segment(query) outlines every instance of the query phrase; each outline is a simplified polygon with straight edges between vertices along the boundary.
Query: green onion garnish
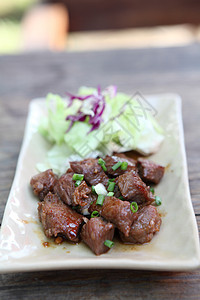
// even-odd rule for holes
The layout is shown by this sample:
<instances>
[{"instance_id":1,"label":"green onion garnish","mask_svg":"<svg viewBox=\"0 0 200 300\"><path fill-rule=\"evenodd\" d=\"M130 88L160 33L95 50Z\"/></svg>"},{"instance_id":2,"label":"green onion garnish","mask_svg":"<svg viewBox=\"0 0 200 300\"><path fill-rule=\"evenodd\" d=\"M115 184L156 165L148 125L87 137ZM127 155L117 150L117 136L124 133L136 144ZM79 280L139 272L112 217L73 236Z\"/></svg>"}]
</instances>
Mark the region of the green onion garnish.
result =
<instances>
[{"instance_id":1,"label":"green onion garnish","mask_svg":"<svg viewBox=\"0 0 200 300\"><path fill-rule=\"evenodd\" d=\"M115 178L111 179L108 180L108 186L110 182L114 182Z\"/></svg>"},{"instance_id":2,"label":"green onion garnish","mask_svg":"<svg viewBox=\"0 0 200 300\"><path fill-rule=\"evenodd\" d=\"M101 194L99 194L96 202L97 205L101 205L102 207L105 197L105 196Z\"/></svg>"},{"instance_id":3,"label":"green onion garnish","mask_svg":"<svg viewBox=\"0 0 200 300\"><path fill-rule=\"evenodd\" d=\"M115 182L110 182L107 190L110 192L113 192L115 187L116 182L115 184Z\"/></svg>"},{"instance_id":4,"label":"green onion garnish","mask_svg":"<svg viewBox=\"0 0 200 300\"><path fill-rule=\"evenodd\" d=\"M91 218L98 217L100 215L98 211L93 211L91 214Z\"/></svg>"},{"instance_id":5,"label":"green onion garnish","mask_svg":"<svg viewBox=\"0 0 200 300\"><path fill-rule=\"evenodd\" d=\"M105 161L101 158L99 158L98 163L106 173L107 169L105 165Z\"/></svg>"},{"instance_id":6,"label":"green onion garnish","mask_svg":"<svg viewBox=\"0 0 200 300\"><path fill-rule=\"evenodd\" d=\"M123 196L119 196L121 197L117 197L119 198L117 199L124 200Z\"/></svg>"},{"instance_id":7,"label":"green onion garnish","mask_svg":"<svg viewBox=\"0 0 200 300\"><path fill-rule=\"evenodd\" d=\"M111 197L114 196L114 192L110 192L106 195Z\"/></svg>"},{"instance_id":8,"label":"green onion garnish","mask_svg":"<svg viewBox=\"0 0 200 300\"><path fill-rule=\"evenodd\" d=\"M152 188L151 186L150 191L153 195L154 193L155 195L155 191L153 187Z\"/></svg>"},{"instance_id":9,"label":"green onion garnish","mask_svg":"<svg viewBox=\"0 0 200 300\"><path fill-rule=\"evenodd\" d=\"M101 158L98 159L98 164L100 165L105 164L105 161Z\"/></svg>"},{"instance_id":10,"label":"green onion garnish","mask_svg":"<svg viewBox=\"0 0 200 300\"><path fill-rule=\"evenodd\" d=\"M112 170L115 171L116 170L121 166L122 162L118 161L120 162L118 162L114 165L112 166Z\"/></svg>"},{"instance_id":11,"label":"green onion garnish","mask_svg":"<svg viewBox=\"0 0 200 300\"><path fill-rule=\"evenodd\" d=\"M93 184L91 188L92 192L92 193L96 194L95 188Z\"/></svg>"},{"instance_id":12,"label":"green onion garnish","mask_svg":"<svg viewBox=\"0 0 200 300\"><path fill-rule=\"evenodd\" d=\"M137 212L138 210L138 206L136 202L133 202L130 204L130 208L133 213ZM133 207L134 207L134 208L133 209Z\"/></svg>"},{"instance_id":13,"label":"green onion garnish","mask_svg":"<svg viewBox=\"0 0 200 300\"><path fill-rule=\"evenodd\" d=\"M114 242L109 240L106 240L104 243L104 245L108 247L108 248L112 248L114 244Z\"/></svg>"},{"instance_id":14,"label":"green onion garnish","mask_svg":"<svg viewBox=\"0 0 200 300\"><path fill-rule=\"evenodd\" d=\"M128 162L122 162L121 166L121 170L127 170L128 164Z\"/></svg>"},{"instance_id":15,"label":"green onion garnish","mask_svg":"<svg viewBox=\"0 0 200 300\"><path fill-rule=\"evenodd\" d=\"M162 203L162 201L160 197L158 196L155 197L155 202L157 206L160 206Z\"/></svg>"},{"instance_id":16,"label":"green onion garnish","mask_svg":"<svg viewBox=\"0 0 200 300\"><path fill-rule=\"evenodd\" d=\"M108 171L107 170L106 166L104 164L102 165L101 166L104 172Z\"/></svg>"},{"instance_id":17,"label":"green onion garnish","mask_svg":"<svg viewBox=\"0 0 200 300\"><path fill-rule=\"evenodd\" d=\"M72 180L76 181L80 180L81 182L83 180L84 176L83 174L75 174L77 173L73 174Z\"/></svg>"},{"instance_id":18,"label":"green onion garnish","mask_svg":"<svg viewBox=\"0 0 200 300\"><path fill-rule=\"evenodd\" d=\"M75 183L76 188L77 187L81 184L81 180L77 180Z\"/></svg>"}]
</instances>

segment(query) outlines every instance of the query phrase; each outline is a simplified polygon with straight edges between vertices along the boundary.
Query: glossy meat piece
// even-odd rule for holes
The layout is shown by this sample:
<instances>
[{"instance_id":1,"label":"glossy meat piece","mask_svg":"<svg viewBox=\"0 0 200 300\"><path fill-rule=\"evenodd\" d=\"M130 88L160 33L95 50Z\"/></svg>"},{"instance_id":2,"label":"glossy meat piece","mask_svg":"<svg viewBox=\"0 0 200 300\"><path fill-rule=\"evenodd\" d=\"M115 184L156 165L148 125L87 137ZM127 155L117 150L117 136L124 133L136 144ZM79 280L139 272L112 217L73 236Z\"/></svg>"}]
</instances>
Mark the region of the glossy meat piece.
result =
<instances>
[{"instance_id":1,"label":"glossy meat piece","mask_svg":"<svg viewBox=\"0 0 200 300\"><path fill-rule=\"evenodd\" d=\"M90 210L90 212L95 210L99 211L100 215L106 219L106 220L111 222L121 231L126 235L124 236L128 236L132 224L137 218L137 213L133 213L130 208L130 203L127 201L123 201L114 197L105 197L103 204L103 206L97 205L95 204L97 203L93 203L89 210Z\"/></svg>"},{"instance_id":2,"label":"glossy meat piece","mask_svg":"<svg viewBox=\"0 0 200 300\"><path fill-rule=\"evenodd\" d=\"M81 231L81 237L83 241L87 244L96 255L99 255L104 253L108 251L109 249L108 247L103 244L107 240L112 240L114 235L114 225L103 220L102 218L98 217L94 217L89 220L83 227Z\"/></svg>"},{"instance_id":3,"label":"glossy meat piece","mask_svg":"<svg viewBox=\"0 0 200 300\"><path fill-rule=\"evenodd\" d=\"M118 181L118 185L122 195L126 200L138 202L136 203L141 204L147 202L151 203L153 201L152 196L149 189L146 185L141 179L138 175L138 174L133 171L132 171L119 176Z\"/></svg>"},{"instance_id":4,"label":"glossy meat piece","mask_svg":"<svg viewBox=\"0 0 200 300\"><path fill-rule=\"evenodd\" d=\"M38 196L41 201L42 201L47 194L52 191L53 191L54 185L56 184L57 180L57 176L53 173L52 169L49 169L32 177L30 181L30 184L32 188L35 195Z\"/></svg>"},{"instance_id":5,"label":"glossy meat piece","mask_svg":"<svg viewBox=\"0 0 200 300\"><path fill-rule=\"evenodd\" d=\"M61 236L73 242L79 242L79 234L83 221L83 217L61 201L58 197L59 196L49 193L45 198L43 202L39 203L38 210L39 218L42 224L45 234L48 238L53 237Z\"/></svg>"},{"instance_id":6,"label":"glossy meat piece","mask_svg":"<svg viewBox=\"0 0 200 300\"><path fill-rule=\"evenodd\" d=\"M91 185L95 185L99 183L103 183L106 187L108 182L108 177L104 172L102 168L98 163L98 159L84 159L86 160L70 162L71 169L76 173L80 174L84 174L84 179Z\"/></svg>"},{"instance_id":7,"label":"glossy meat piece","mask_svg":"<svg viewBox=\"0 0 200 300\"><path fill-rule=\"evenodd\" d=\"M72 180L73 174L74 173L64 173L59 179L57 183L54 188L55 195L56 194L57 194L63 202L69 205L72 205L73 195L76 187L75 186L75 181Z\"/></svg>"},{"instance_id":8,"label":"glossy meat piece","mask_svg":"<svg viewBox=\"0 0 200 300\"><path fill-rule=\"evenodd\" d=\"M119 157L119 158L123 158L130 162L134 165L136 164L136 160L135 159L128 156L123 153L115 153L112 155Z\"/></svg>"},{"instance_id":9,"label":"glossy meat piece","mask_svg":"<svg viewBox=\"0 0 200 300\"><path fill-rule=\"evenodd\" d=\"M150 242L154 235L154 234L160 230L161 223L161 219L157 211L156 207L155 207L151 205L143 207L141 210L138 211L138 219L134 222L133 223L128 237L123 234L124 233L120 232L120 236L123 242L130 243L141 243L141 244L145 243Z\"/></svg>"},{"instance_id":10,"label":"glossy meat piece","mask_svg":"<svg viewBox=\"0 0 200 300\"><path fill-rule=\"evenodd\" d=\"M73 194L73 201L72 205L75 206L77 205L84 206L86 205L88 201L87 201L89 197L89 194L91 194L91 188L89 187L88 186L85 181L84 182L83 180L79 186L75 188L75 190Z\"/></svg>"},{"instance_id":11,"label":"glossy meat piece","mask_svg":"<svg viewBox=\"0 0 200 300\"><path fill-rule=\"evenodd\" d=\"M97 200L97 195L94 195L91 190L91 187L88 186L85 181L81 181L83 182L75 189L73 197L73 201L72 205L75 206L79 206L76 208L78 212L82 213L83 215L87 215L89 214L88 209L91 204L91 202Z\"/></svg>"},{"instance_id":12,"label":"glossy meat piece","mask_svg":"<svg viewBox=\"0 0 200 300\"><path fill-rule=\"evenodd\" d=\"M91 193L87 196L89 196L87 199L87 203L83 206L77 206L77 211L82 214L84 215L88 215L90 214L89 209L92 204L93 203L91 202L96 203L97 199L97 195L95 195L92 193Z\"/></svg>"},{"instance_id":13,"label":"glossy meat piece","mask_svg":"<svg viewBox=\"0 0 200 300\"><path fill-rule=\"evenodd\" d=\"M137 162L137 166L139 175L143 181L149 183L149 182L152 183L158 184L162 178L163 177L165 168L164 167L146 159L140 158L139 158Z\"/></svg>"},{"instance_id":14,"label":"glossy meat piece","mask_svg":"<svg viewBox=\"0 0 200 300\"><path fill-rule=\"evenodd\" d=\"M133 171L136 170L136 161L132 159L130 159L124 155L125 156L109 156L107 155L104 159L106 167L107 167L107 173L112 176L118 176L130 171L133 170ZM123 162L127 162L128 164L127 170L122 170L120 167L115 170L112 169L112 168L118 161Z\"/></svg>"}]
</instances>

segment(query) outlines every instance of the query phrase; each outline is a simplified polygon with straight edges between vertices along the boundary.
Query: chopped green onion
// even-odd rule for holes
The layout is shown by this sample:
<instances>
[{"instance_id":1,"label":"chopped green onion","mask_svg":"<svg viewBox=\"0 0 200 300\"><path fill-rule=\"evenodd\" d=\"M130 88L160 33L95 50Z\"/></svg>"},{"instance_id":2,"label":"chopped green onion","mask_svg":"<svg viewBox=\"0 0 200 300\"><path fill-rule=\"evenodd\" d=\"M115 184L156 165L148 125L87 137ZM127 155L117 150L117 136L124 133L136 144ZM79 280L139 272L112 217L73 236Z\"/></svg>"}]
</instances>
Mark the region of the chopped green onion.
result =
<instances>
[{"instance_id":1,"label":"chopped green onion","mask_svg":"<svg viewBox=\"0 0 200 300\"><path fill-rule=\"evenodd\" d=\"M160 197L158 196L155 197L155 202L157 206L160 206L162 203L162 201Z\"/></svg>"},{"instance_id":2,"label":"chopped green onion","mask_svg":"<svg viewBox=\"0 0 200 300\"><path fill-rule=\"evenodd\" d=\"M93 211L91 214L91 218L98 217L100 215L98 211Z\"/></svg>"},{"instance_id":3,"label":"chopped green onion","mask_svg":"<svg viewBox=\"0 0 200 300\"><path fill-rule=\"evenodd\" d=\"M105 197L105 196L101 194L99 194L96 202L97 205L101 205L102 207Z\"/></svg>"},{"instance_id":4,"label":"chopped green onion","mask_svg":"<svg viewBox=\"0 0 200 300\"><path fill-rule=\"evenodd\" d=\"M114 244L114 242L109 240L105 240L104 245L108 247L108 248L112 248Z\"/></svg>"},{"instance_id":5,"label":"chopped green onion","mask_svg":"<svg viewBox=\"0 0 200 300\"><path fill-rule=\"evenodd\" d=\"M114 194L113 192L109 192L109 193L106 195L111 197L115 195Z\"/></svg>"},{"instance_id":6,"label":"chopped green onion","mask_svg":"<svg viewBox=\"0 0 200 300\"><path fill-rule=\"evenodd\" d=\"M110 182L107 190L110 192L113 192L115 187L116 182L115 184L115 182Z\"/></svg>"},{"instance_id":7,"label":"chopped green onion","mask_svg":"<svg viewBox=\"0 0 200 300\"><path fill-rule=\"evenodd\" d=\"M101 166L104 172L108 171L107 170L106 166L104 164L102 165Z\"/></svg>"},{"instance_id":8,"label":"chopped green onion","mask_svg":"<svg viewBox=\"0 0 200 300\"><path fill-rule=\"evenodd\" d=\"M81 182L83 180L84 176L83 174L75 174L77 173L73 174L72 180L76 181L80 180Z\"/></svg>"},{"instance_id":9,"label":"chopped green onion","mask_svg":"<svg viewBox=\"0 0 200 300\"><path fill-rule=\"evenodd\" d=\"M93 184L91 188L92 192L92 193L96 194L95 188Z\"/></svg>"},{"instance_id":10,"label":"chopped green onion","mask_svg":"<svg viewBox=\"0 0 200 300\"><path fill-rule=\"evenodd\" d=\"M81 180L77 180L75 183L76 188L77 187L81 184Z\"/></svg>"},{"instance_id":11,"label":"chopped green onion","mask_svg":"<svg viewBox=\"0 0 200 300\"><path fill-rule=\"evenodd\" d=\"M124 162L126 161L122 162L121 166L121 170L127 170L128 164L128 162Z\"/></svg>"},{"instance_id":12,"label":"chopped green onion","mask_svg":"<svg viewBox=\"0 0 200 300\"><path fill-rule=\"evenodd\" d=\"M117 197L119 198L117 199L124 200L123 196L119 196L121 197Z\"/></svg>"},{"instance_id":13,"label":"chopped green onion","mask_svg":"<svg viewBox=\"0 0 200 300\"><path fill-rule=\"evenodd\" d=\"M153 195L154 193L155 195L155 191L153 187L152 188L151 186L150 191Z\"/></svg>"},{"instance_id":14,"label":"chopped green onion","mask_svg":"<svg viewBox=\"0 0 200 300\"><path fill-rule=\"evenodd\" d=\"M98 159L98 164L100 165L105 164L105 161L101 158Z\"/></svg>"},{"instance_id":15,"label":"chopped green onion","mask_svg":"<svg viewBox=\"0 0 200 300\"><path fill-rule=\"evenodd\" d=\"M116 170L121 166L122 162L118 161L120 162L118 162L114 165L112 166L112 170L115 171Z\"/></svg>"},{"instance_id":16,"label":"chopped green onion","mask_svg":"<svg viewBox=\"0 0 200 300\"><path fill-rule=\"evenodd\" d=\"M105 165L105 161L101 158L99 158L98 163L106 173L107 169Z\"/></svg>"},{"instance_id":17,"label":"chopped green onion","mask_svg":"<svg viewBox=\"0 0 200 300\"><path fill-rule=\"evenodd\" d=\"M133 202L130 204L130 208L133 213L137 212L138 210L138 206L136 202ZM134 207L134 208L133 209L133 207Z\"/></svg>"},{"instance_id":18,"label":"chopped green onion","mask_svg":"<svg viewBox=\"0 0 200 300\"><path fill-rule=\"evenodd\" d=\"M108 180L108 186L110 182L114 182L115 178L111 179Z\"/></svg>"}]
</instances>

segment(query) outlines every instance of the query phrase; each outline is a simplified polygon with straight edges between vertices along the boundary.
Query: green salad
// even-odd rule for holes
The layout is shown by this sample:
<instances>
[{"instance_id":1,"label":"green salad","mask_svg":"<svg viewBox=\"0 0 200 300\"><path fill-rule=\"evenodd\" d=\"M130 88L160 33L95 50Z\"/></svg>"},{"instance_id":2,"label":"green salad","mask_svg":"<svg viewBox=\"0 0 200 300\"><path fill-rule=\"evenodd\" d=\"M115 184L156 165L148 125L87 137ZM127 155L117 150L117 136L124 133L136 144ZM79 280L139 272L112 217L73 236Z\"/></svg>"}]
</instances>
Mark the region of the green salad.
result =
<instances>
[{"instance_id":1,"label":"green salad","mask_svg":"<svg viewBox=\"0 0 200 300\"><path fill-rule=\"evenodd\" d=\"M164 138L164 134L163 130L153 116L153 110L151 106L148 102L142 103L142 98L137 95L133 96L118 92L116 86L110 86L103 90L99 87L95 88L81 87L76 95L68 93L65 98L58 95L48 94L46 98L46 113L39 126L39 133L52 144L52 148L48 152L45 161L37 164L37 169L41 172L50 168L57 174L62 174L69 166L69 161L80 160L90 157L94 158L98 156L103 157L106 155L110 155L114 152L122 152L135 150L145 155L147 155L157 151Z\"/></svg>"}]
</instances>

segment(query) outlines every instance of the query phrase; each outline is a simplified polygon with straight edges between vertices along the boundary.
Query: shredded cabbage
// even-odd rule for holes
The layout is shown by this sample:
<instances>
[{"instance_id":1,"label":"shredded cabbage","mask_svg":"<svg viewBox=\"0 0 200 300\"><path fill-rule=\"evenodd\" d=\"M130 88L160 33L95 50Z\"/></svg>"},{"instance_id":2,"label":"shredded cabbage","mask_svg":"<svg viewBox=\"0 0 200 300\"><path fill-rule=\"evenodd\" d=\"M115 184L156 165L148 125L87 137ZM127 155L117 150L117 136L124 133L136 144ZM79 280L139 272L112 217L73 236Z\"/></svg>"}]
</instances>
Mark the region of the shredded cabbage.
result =
<instances>
[{"instance_id":1,"label":"shredded cabbage","mask_svg":"<svg viewBox=\"0 0 200 300\"><path fill-rule=\"evenodd\" d=\"M142 103L142 97L132 97L123 93L116 93L116 86L110 86L102 91L99 86L97 89L84 87L81 87L77 96L70 94L65 98L51 94L47 95L46 101L47 115L44 117L39 126L39 132L48 140L52 143L52 148L48 153L45 161L37 165L38 170L42 171L48 168L52 168L56 174L63 174L69 166L69 161L77 160L81 160L88 157L93 157L109 155L114 152L122 152L132 150L136 150L145 155L152 153L157 151L164 138L163 130L152 115L151 106L146 102Z\"/></svg>"}]
</instances>

